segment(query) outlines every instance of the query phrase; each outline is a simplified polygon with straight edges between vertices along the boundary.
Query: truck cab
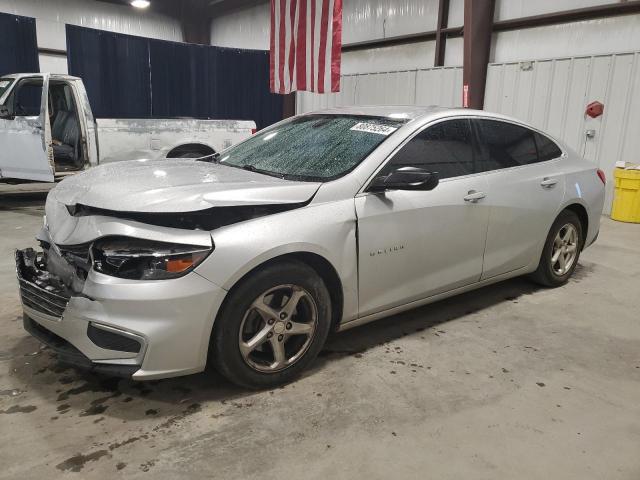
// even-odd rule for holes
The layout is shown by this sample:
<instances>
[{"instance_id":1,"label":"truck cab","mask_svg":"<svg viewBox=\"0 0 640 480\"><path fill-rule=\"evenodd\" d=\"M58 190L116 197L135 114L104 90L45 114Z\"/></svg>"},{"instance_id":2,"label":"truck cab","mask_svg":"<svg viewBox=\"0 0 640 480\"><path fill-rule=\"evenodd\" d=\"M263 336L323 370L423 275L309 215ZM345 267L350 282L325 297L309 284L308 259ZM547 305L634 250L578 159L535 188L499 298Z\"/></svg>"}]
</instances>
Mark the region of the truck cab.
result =
<instances>
[{"instance_id":1,"label":"truck cab","mask_svg":"<svg viewBox=\"0 0 640 480\"><path fill-rule=\"evenodd\" d=\"M4 145L0 151L0 178L53 182L56 175L82 170L88 165L97 164L98 158L95 139L95 122L90 108L81 108L89 103L82 82L79 78L64 75L33 74L20 74L3 77L0 81L0 144Z\"/></svg>"}]
</instances>

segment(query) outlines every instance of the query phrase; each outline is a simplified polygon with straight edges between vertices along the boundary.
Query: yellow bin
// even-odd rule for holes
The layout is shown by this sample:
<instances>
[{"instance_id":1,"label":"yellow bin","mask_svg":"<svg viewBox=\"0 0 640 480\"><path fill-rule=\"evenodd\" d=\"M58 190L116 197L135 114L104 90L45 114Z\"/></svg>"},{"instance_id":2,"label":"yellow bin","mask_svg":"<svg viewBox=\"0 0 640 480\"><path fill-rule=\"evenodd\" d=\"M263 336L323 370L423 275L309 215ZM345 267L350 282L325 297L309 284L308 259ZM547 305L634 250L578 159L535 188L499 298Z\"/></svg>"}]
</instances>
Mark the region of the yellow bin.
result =
<instances>
[{"instance_id":1,"label":"yellow bin","mask_svg":"<svg viewBox=\"0 0 640 480\"><path fill-rule=\"evenodd\" d=\"M614 172L615 186L614 196L611 214L612 219L624 222L640 223L640 170L616 168Z\"/></svg>"}]
</instances>

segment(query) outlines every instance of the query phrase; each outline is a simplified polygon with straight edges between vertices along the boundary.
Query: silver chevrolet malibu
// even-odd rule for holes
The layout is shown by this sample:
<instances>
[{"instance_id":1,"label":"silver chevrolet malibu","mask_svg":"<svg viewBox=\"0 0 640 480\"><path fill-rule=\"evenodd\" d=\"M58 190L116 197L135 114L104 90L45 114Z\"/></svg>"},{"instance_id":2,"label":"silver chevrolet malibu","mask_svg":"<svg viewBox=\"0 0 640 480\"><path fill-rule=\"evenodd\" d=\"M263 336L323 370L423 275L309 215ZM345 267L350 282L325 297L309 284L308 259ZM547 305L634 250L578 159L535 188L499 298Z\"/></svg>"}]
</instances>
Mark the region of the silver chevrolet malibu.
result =
<instances>
[{"instance_id":1,"label":"silver chevrolet malibu","mask_svg":"<svg viewBox=\"0 0 640 480\"><path fill-rule=\"evenodd\" d=\"M48 195L44 227L37 237L43 250L26 249L15 252L26 330L56 351L60 360L97 371L145 380L202 372L209 362L236 384L260 389L290 381L315 359L331 331L347 329L456 294L523 274L548 287L561 286L572 275L582 249L596 241L604 199L604 173L554 138L519 121L481 111L398 106L344 108L303 115L285 120L210 158L146 161L106 164L63 181Z\"/></svg>"}]
</instances>

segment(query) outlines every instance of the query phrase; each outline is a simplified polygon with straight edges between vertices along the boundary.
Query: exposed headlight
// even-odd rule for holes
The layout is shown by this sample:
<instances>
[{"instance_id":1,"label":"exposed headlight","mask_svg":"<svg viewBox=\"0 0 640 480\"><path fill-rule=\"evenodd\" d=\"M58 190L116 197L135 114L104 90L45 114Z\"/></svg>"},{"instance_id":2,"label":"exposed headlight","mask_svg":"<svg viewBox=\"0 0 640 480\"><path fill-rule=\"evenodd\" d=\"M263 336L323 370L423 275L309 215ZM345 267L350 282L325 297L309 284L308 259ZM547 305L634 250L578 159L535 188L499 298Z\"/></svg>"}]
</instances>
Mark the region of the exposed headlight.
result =
<instances>
[{"instance_id":1,"label":"exposed headlight","mask_svg":"<svg viewBox=\"0 0 640 480\"><path fill-rule=\"evenodd\" d=\"M94 242L92 249L93 270L104 274L121 278L141 280L156 280L176 278L184 275L192 270L210 254L213 248L160 242L124 237L107 237Z\"/></svg>"}]
</instances>

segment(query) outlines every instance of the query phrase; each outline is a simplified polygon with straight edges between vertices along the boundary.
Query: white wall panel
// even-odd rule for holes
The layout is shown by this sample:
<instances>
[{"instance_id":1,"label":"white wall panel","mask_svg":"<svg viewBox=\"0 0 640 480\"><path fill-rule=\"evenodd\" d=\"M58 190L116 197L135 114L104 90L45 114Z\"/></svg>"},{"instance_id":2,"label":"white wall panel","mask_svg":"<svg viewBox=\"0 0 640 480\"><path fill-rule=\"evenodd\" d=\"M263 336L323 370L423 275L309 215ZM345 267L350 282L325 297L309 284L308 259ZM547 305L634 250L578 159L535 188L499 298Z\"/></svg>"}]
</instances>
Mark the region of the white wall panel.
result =
<instances>
[{"instance_id":1,"label":"white wall panel","mask_svg":"<svg viewBox=\"0 0 640 480\"><path fill-rule=\"evenodd\" d=\"M270 48L270 5L268 1L267 2L232 12L213 19L211 26L211 44L217 46L225 47L267 50Z\"/></svg>"},{"instance_id":2,"label":"white wall panel","mask_svg":"<svg viewBox=\"0 0 640 480\"><path fill-rule=\"evenodd\" d=\"M461 106L462 74L462 67L440 67L427 69L364 74L343 75L341 92L337 94L327 94L323 95L306 92L298 92L296 99L296 113L304 113L336 106L367 105L428 105Z\"/></svg>"},{"instance_id":3,"label":"white wall panel","mask_svg":"<svg viewBox=\"0 0 640 480\"><path fill-rule=\"evenodd\" d=\"M438 0L343 0L343 40L345 44L427 31L435 30L437 18Z\"/></svg>"},{"instance_id":4,"label":"white wall panel","mask_svg":"<svg viewBox=\"0 0 640 480\"><path fill-rule=\"evenodd\" d=\"M448 38L446 41L446 46L444 66L459 66L463 65L464 41L462 37L456 38ZM434 53L435 51L435 44L434 46Z\"/></svg>"},{"instance_id":5,"label":"white wall panel","mask_svg":"<svg viewBox=\"0 0 640 480\"><path fill-rule=\"evenodd\" d=\"M450 107L460 107L462 104L462 68L458 67L452 68L440 68L424 69L417 72L416 98L412 104L419 105L436 105Z\"/></svg>"},{"instance_id":6,"label":"white wall panel","mask_svg":"<svg viewBox=\"0 0 640 480\"><path fill-rule=\"evenodd\" d=\"M640 48L640 15L628 15L622 16L568 23L556 25L494 33L491 57L493 62L501 63L529 59L543 59L570 56L609 54L613 52L636 50ZM529 2L533 4L538 2Z\"/></svg>"},{"instance_id":7,"label":"white wall panel","mask_svg":"<svg viewBox=\"0 0 640 480\"><path fill-rule=\"evenodd\" d=\"M612 178L615 162L619 160L640 163L640 81L640 52L619 54L565 58L528 62L491 64L488 71L485 109L513 116L528 122L564 141L584 157L597 163L606 173L608 177ZM604 115L595 120L585 115L586 104L596 100L605 104ZM608 182L605 211L610 212L613 182ZM591 139L586 136L587 129L595 131L595 137Z\"/></svg>"},{"instance_id":8,"label":"white wall panel","mask_svg":"<svg viewBox=\"0 0 640 480\"><path fill-rule=\"evenodd\" d=\"M139 11L129 7L88 0L0 0L0 11L20 15L36 18L38 41L40 47L66 50L66 39L65 24L70 24L127 34L177 41L182 41L181 29L178 21L150 12Z\"/></svg>"},{"instance_id":9,"label":"white wall panel","mask_svg":"<svg viewBox=\"0 0 640 480\"><path fill-rule=\"evenodd\" d=\"M68 67L67 60L66 56L44 54L40 54L39 59L40 71L44 72L62 74L68 74Z\"/></svg>"},{"instance_id":10,"label":"white wall panel","mask_svg":"<svg viewBox=\"0 0 640 480\"><path fill-rule=\"evenodd\" d=\"M607 4L614 3L614 0L513 0L496 0L494 20L504 20L542 14Z\"/></svg>"},{"instance_id":11,"label":"white wall panel","mask_svg":"<svg viewBox=\"0 0 640 480\"><path fill-rule=\"evenodd\" d=\"M432 67L434 63L435 47L435 41L422 42L346 52L342 56L342 72L345 74L366 73L392 71Z\"/></svg>"},{"instance_id":12,"label":"white wall panel","mask_svg":"<svg viewBox=\"0 0 640 480\"><path fill-rule=\"evenodd\" d=\"M464 22L464 0L450 0L448 22L448 27L456 27L463 26Z\"/></svg>"}]
</instances>

